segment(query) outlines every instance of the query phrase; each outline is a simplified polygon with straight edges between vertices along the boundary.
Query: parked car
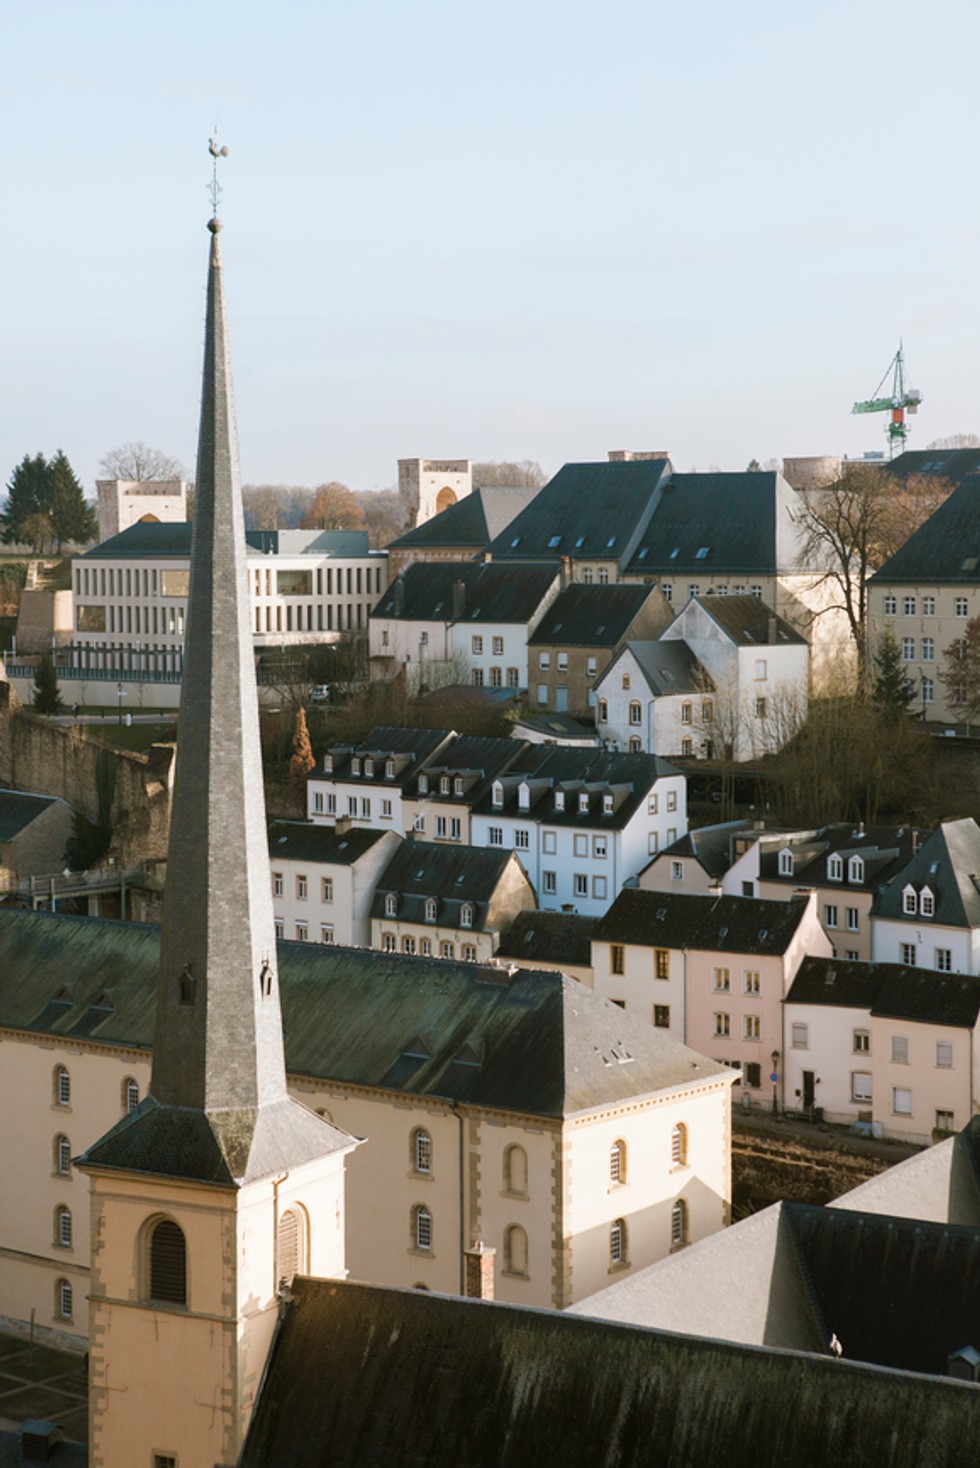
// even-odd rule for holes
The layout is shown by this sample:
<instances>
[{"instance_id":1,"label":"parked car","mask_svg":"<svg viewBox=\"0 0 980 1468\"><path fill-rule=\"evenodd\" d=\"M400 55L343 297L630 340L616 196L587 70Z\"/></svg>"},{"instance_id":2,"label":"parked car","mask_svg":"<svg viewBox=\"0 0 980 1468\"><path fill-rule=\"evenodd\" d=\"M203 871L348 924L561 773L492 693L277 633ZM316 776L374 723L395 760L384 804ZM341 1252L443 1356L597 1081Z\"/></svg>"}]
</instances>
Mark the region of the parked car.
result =
<instances>
[{"instance_id":1,"label":"parked car","mask_svg":"<svg viewBox=\"0 0 980 1468\"><path fill-rule=\"evenodd\" d=\"M330 686L327 684L321 684L313 687L310 694L310 702L314 704L320 704L329 702L330 694Z\"/></svg>"}]
</instances>

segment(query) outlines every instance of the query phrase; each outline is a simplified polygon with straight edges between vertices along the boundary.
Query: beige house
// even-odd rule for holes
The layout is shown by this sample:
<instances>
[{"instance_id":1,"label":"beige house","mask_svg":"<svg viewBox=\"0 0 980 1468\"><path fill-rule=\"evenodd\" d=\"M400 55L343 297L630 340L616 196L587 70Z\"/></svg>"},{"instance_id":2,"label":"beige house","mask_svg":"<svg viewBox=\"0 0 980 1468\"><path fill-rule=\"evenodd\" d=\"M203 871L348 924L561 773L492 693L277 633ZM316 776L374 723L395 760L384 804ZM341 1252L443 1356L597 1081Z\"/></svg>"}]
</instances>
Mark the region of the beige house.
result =
<instances>
[{"instance_id":1,"label":"beige house","mask_svg":"<svg viewBox=\"0 0 980 1468\"><path fill-rule=\"evenodd\" d=\"M276 938L303 942L369 945L371 941L370 910L378 880L401 843L398 832L358 829L342 818L334 827L296 821L273 821L269 827L269 856Z\"/></svg>"},{"instance_id":2,"label":"beige house","mask_svg":"<svg viewBox=\"0 0 980 1468\"><path fill-rule=\"evenodd\" d=\"M627 640L655 638L671 624L672 614L669 604L656 587L637 585L586 585L579 582L566 586L542 616L528 641L528 703L539 710L587 714L596 702L592 687Z\"/></svg>"}]
</instances>

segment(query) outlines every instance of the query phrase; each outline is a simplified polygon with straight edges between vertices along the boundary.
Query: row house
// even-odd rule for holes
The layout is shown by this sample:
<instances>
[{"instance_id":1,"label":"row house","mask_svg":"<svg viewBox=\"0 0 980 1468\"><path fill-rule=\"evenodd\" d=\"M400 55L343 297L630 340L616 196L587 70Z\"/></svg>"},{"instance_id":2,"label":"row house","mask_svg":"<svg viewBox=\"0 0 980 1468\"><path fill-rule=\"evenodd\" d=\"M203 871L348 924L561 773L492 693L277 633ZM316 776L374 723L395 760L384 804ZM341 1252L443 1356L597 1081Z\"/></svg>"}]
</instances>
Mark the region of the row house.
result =
<instances>
[{"instance_id":1,"label":"row house","mask_svg":"<svg viewBox=\"0 0 980 1468\"><path fill-rule=\"evenodd\" d=\"M894 963L854 963L812 956L804 960L786 998L785 1105L808 1112L815 1106L829 1122L864 1125L875 1134L922 1145L966 1126L980 1105L980 1051L977 1030L980 1013L980 976L912 968Z\"/></svg>"},{"instance_id":2,"label":"row house","mask_svg":"<svg viewBox=\"0 0 980 1468\"><path fill-rule=\"evenodd\" d=\"M296 821L276 820L268 828L270 875L277 938L300 942L368 946L371 940L370 912L377 884L401 843L400 832L358 828L343 819L331 826Z\"/></svg>"},{"instance_id":3,"label":"row house","mask_svg":"<svg viewBox=\"0 0 980 1468\"><path fill-rule=\"evenodd\" d=\"M872 957L877 960L934 969L948 973L980 975L980 828L972 817L942 822L886 886L877 894L872 909Z\"/></svg>"},{"instance_id":4,"label":"row house","mask_svg":"<svg viewBox=\"0 0 980 1468\"><path fill-rule=\"evenodd\" d=\"M671 608L658 588L640 585L589 585L573 583L566 586L548 608L529 639L529 701L539 710L588 714L595 704L595 684L626 641L652 639L672 623Z\"/></svg>"},{"instance_id":5,"label":"row house","mask_svg":"<svg viewBox=\"0 0 980 1468\"><path fill-rule=\"evenodd\" d=\"M788 902L733 897L651 892L633 887L622 891L595 931L592 948L595 992L617 1003L636 1018L668 1032L741 1072L744 1097L765 1102L786 1047L783 1025L783 1001L805 955L829 955L829 944L818 923L814 894L796 896Z\"/></svg>"},{"instance_id":6,"label":"row house","mask_svg":"<svg viewBox=\"0 0 980 1468\"><path fill-rule=\"evenodd\" d=\"M753 880L744 880L737 886L723 886L724 880L736 861L758 841L767 828L767 823L762 820L740 819L708 826L693 828L684 836L651 859L638 877L638 885L645 890L720 895L723 890L731 895L756 896L758 883Z\"/></svg>"},{"instance_id":7,"label":"row house","mask_svg":"<svg viewBox=\"0 0 980 1468\"><path fill-rule=\"evenodd\" d=\"M387 678L405 674L412 694L452 683L467 683L492 689L526 690L528 686L528 639L531 631L560 590L561 568L546 566L499 566L493 563L437 562L413 564L394 580L371 614L369 637L372 678Z\"/></svg>"},{"instance_id":8,"label":"row house","mask_svg":"<svg viewBox=\"0 0 980 1468\"><path fill-rule=\"evenodd\" d=\"M307 783L307 815L316 824L332 824L339 818L347 819L357 828L392 830L402 835L413 827L405 812L405 794L426 762L448 747L454 738L453 731L446 729L419 729L396 726L376 726L360 745L335 745L323 756L320 769L311 770Z\"/></svg>"}]
</instances>

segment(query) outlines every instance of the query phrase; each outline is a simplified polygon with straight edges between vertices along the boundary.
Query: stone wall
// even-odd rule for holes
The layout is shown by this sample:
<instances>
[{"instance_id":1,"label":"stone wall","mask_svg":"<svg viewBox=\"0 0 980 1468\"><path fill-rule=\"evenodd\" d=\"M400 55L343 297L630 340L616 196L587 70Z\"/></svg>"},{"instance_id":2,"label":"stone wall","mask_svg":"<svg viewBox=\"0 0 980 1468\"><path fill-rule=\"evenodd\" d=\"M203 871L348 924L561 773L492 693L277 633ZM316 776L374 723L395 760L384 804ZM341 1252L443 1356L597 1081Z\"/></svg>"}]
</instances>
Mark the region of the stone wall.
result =
<instances>
[{"instance_id":1,"label":"stone wall","mask_svg":"<svg viewBox=\"0 0 980 1468\"><path fill-rule=\"evenodd\" d=\"M60 797L95 824L109 824L113 830L112 851L123 868L132 868L147 860L165 859L167 853L175 746L154 744L145 755L114 750L102 742L88 738L77 726L63 728L31 714L0 708L0 783L10 788Z\"/></svg>"}]
</instances>

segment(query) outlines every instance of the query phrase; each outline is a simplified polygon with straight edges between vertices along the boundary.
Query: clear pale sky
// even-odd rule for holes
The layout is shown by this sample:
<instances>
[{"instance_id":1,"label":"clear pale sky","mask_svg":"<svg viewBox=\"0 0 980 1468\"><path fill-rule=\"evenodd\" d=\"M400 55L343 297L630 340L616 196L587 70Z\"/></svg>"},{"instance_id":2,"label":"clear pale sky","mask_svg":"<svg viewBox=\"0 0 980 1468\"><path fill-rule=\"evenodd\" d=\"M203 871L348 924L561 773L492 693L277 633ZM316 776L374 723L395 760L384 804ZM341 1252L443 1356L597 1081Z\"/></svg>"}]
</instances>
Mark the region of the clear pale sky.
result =
<instances>
[{"instance_id":1,"label":"clear pale sky","mask_svg":"<svg viewBox=\"0 0 980 1468\"><path fill-rule=\"evenodd\" d=\"M279 0L279 4L50 0L46 5L9 2L0 21L5 206L0 245L0 483L24 453L66 451L90 492L102 453L127 439L143 439L193 465L203 322L211 129L229 146L220 205L244 480L313 484L334 477L362 489L394 483L397 457L535 458L551 473L567 460L603 458L610 447L671 449L678 468L744 468L749 458L884 448L884 416L850 417L853 400L870 397L903 336L911 381L924 395L910 444L980 428L980 202L976 100L980 7L975 1L839 0L671 0L482 0Z\"/></svg>"}]
</instances>

